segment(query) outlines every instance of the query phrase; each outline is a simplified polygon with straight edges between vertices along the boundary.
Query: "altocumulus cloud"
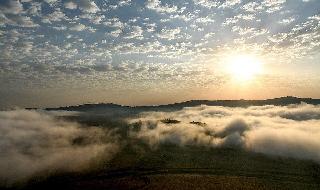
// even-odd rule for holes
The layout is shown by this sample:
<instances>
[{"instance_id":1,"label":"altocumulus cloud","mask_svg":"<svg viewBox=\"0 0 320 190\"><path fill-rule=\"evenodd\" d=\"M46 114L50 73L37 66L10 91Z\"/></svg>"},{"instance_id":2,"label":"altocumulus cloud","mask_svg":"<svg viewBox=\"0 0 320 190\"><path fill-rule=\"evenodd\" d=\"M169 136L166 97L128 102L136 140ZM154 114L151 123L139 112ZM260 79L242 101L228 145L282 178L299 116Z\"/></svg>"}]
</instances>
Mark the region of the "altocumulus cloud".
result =
<instances>
[{"instance_id":1,"label":"altocumulus cloud","mask_svg":"<svg viewBox=\"0 0 320 190\"><path fill-rule=\"evenodd\" d=\"M86 170L92 168L101 161L110 159L113 154L117 152L119 145L116 135L113 135L113 131L109 131L95 127L81 127L75 123L58 120L51 115L41 112L21 110L0 112L0 179L1 185L9 186L17 182L21 182L29 179L33 177L47 176L59 172L77 172Z\"/></svg>"},{"instance_id":2,"label":"altocumulus cloud","mask_svg":"<svg viewBox=\"0 0 320 190\"><path fill-rule=\"evenodd\" d=\"M320 163L320 106L316 106L304 104L299 105L281 106L258 106L246 108L233 108L213 106L205 106L186 108L180 111L172 112L148 112L144 113L138 118L128 120L131 123L139 123L140 128L131 131L131 137L143 139L153 147L163 143L171 143L183 146L186 145L195 145L213 147L226 147L241 148L250 151L262 153L275 156L280 156L311 160ZM181 121L180 123L168 124L160 122L165 118L169 118Z\"/></svg>"}]
</instances>

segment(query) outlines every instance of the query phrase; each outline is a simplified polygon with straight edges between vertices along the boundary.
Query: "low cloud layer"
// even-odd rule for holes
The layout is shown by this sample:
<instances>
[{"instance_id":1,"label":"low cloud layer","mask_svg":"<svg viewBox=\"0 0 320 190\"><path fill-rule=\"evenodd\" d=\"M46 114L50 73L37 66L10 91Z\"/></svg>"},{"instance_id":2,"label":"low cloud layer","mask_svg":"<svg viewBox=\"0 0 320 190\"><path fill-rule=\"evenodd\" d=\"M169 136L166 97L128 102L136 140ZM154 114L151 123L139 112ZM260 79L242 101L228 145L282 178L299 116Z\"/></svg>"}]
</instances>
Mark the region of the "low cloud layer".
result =
<instances>
[{"instance_id":1,"label":"low cloud layer","mask_svg":"<svg viewBox=\"0 0 320 190\"><path fill-rule=\"evenodd\" d=\"M57 119L64 115L79 114L75 112L51 112L18 110L0 112L0 186L9 186L26 181L33 178L45 177L63 172L80 172L93 169L112 158L126 143L130 143L133 138L144 141L152 148L156 148L162 144L173 144L181 146L191 145L205 147L228 147L266 154L267 155L287 157L310 160L320 163L320 106L304 104L285 106L256 106L245 108L237 108L214 106L202 106L186 108L173 112L145 112L134 118L126 119L129 124L129 129L122 124L116 124L110 129L99 127L82 126L74 122ZM124 135L120 132L128 129ZM96 120L94 116L87 117ZM103 121L101 125L106 126Z\"/></svg>"},{"instance_id":2,"label":"low cloud layer","mask_svg":"<svg viewBox=\"0 0 320 190\"><path fill-rule=\"evenodd\" d=\"M272 155L312 160L320 163L320 106L316 106L304 104L299 105L279 106L257 106L246 108L233 108L214 106L204 106L188 108L175 112L150 112L142 114L140 118L130 120L129 122L139 124L140 129L132 131L131 135L136 138L140 138L149 143L153 148L162 143L172 143L183 146L186 145L196 145L214 147L227 147L242 148L251 151ZM181 121L169 124L160 121L165 118Z\"/></svg>"},{"instance_id":3,"label":"low cloud layer","mask_svg":"<svg viewBox=\"0 0 320 190\"><path fill-rule=\"evenodd\" d=\"M118 147L117 138L111 136L112 131L107 131L100 128L92 127L80 127L78 124L55 119L52 115L33 111L18 110L14 111L0 112L0 179L1 185L9 186L17 182L21 182L37 176L48 176L60 172L68 172L81 171L92 168L102 160L109 159L117 151Z\"/></svg>"}]
</instances>

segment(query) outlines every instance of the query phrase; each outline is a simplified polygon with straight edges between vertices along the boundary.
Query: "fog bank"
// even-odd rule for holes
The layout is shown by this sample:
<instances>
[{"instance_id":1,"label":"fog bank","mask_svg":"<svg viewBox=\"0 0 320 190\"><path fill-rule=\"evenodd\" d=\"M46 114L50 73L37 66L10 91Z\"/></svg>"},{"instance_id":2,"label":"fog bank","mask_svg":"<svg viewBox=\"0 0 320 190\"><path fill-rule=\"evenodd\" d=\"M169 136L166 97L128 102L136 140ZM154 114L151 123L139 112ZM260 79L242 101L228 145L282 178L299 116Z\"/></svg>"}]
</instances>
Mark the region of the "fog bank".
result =
<instances>
[{"instance_id":1,"label":"fog bank","mask_svg":"<svg viewBox=\"0 0 320 190\"><path fill-rule=\"evenodd\" d=\"M117 139L111 136L113 132L94 127L80 127L78 124L55 119L53 116L47 114L34 111L18 110L12 111L0 112L0 181L2 185L10 185L16 182L27 180L35 176L47 176L59 172L67 172L82 171L91 168L101 160L105 160L110 158L117 151L118 147Z\"/></svg>"},{"instance_id":2,"label":"fog bank","mask_svg":"<svg viewBox=\"0 0 320 190\"><path fill-rule=\"evenodd\" d=\"M131 135L136 138L140 138L154 147L162 143L173 143L181 146L188 145L195 145L215 147L226 147L243 148L249 151L264 153L264 154L312 160L320 163L320 106L304 104L299 105L279 106L255 106L247 108L235 108L216 106L204 106L185 108L183 110L174 112L149 112L143 113L139 118L128 120L132 123L141 123L141 128L137 131L132 131ZM166 118L172 119L180 121L180 123L165 123L160 121Z\"/></svg>"},{"instance_id":3,"label":"fog bank","mask_svg":"<svg viewBox=\"0 0 320 190\"><path fill-rule=\"evenodd\" d=\"M188 145L203 147L226 147L262 153L268 155L287 157L310 160L320 163L320 106L316 106L304 104L284 106L256 106L245 108L236 108L216 106L202 106L186 108L179 111L169 112L145 112L131 119L123 117L124 121L129 122L127 127L124 122L115 123L110 128L83 126L77 123L58 119L65 115L79 114L75 112L53 112L18 110L0 112L0 185L10 186L18 182L23 182L34 177L44 177L64 172L80 172L94 169L104 162L114 158L115 153L121 150L122 144L137 142L132 139L144 141L152 148L156 148L160 145L171 143L182 147ZM100 118L83 113L78 117L95 120ZM109 121L106 113L102 120L97 122L105 127Z\"/></svg>"}]
</instances>

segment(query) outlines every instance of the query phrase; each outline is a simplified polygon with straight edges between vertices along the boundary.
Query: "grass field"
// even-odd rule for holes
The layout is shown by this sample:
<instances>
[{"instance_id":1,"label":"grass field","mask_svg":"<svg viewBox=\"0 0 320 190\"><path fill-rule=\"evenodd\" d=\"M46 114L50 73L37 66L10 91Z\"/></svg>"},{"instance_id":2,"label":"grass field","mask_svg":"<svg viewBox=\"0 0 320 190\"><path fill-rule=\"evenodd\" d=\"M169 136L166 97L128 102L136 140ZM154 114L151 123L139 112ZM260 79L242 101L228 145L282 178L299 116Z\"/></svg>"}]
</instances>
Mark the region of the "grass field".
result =
<instances>
[{"instance_id":1,"label":"grass field","mask_svg":"<svg viewBox=\"0 0 320 190\"><path fill-rule=\"evenodd\" d=\"M260 154L246 152L233 149L217 149L202 147L180 147L172 145L164 145L154 150L148 148L141 143L131 143L114 157L114 159L102 165L100 169L93 172L81 174L67 174L54 176L40 182L34 182L23 188L30 189L56 189L60 188L77 189L292 189L319 189L320 185L320 166L310 161L304 161L286 158L270 157Z\"/></svg>"}]
</instances>

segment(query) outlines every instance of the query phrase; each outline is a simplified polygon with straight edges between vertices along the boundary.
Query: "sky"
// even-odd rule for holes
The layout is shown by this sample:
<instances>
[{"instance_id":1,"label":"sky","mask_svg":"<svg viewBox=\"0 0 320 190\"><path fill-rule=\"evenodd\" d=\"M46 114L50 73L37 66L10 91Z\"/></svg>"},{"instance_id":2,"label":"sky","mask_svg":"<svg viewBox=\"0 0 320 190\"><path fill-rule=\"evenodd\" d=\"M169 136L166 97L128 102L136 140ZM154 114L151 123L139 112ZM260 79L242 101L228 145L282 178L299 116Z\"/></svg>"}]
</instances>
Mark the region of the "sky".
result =
<instances>
[{"instance_id":1,"label":"sky","mask_svg":"<svg viewBox=\"0 0 320 190\"><path fill-rule=\"evenodd\" d=\"M289 95L303 97L320 98L320 4L318 0L262 0L258 1L236 0L99 0L45 0L41 1L31 0L0 0L0 109L6 109L16 107L51 107L87 103L110 102L128 105L150 105L171 103L194 99L262 99Z\"/></svg>"}]
</instances>

